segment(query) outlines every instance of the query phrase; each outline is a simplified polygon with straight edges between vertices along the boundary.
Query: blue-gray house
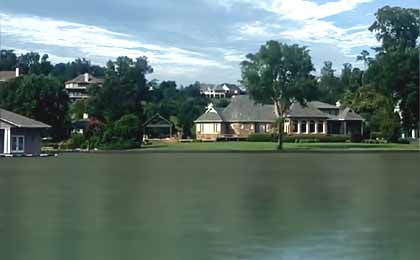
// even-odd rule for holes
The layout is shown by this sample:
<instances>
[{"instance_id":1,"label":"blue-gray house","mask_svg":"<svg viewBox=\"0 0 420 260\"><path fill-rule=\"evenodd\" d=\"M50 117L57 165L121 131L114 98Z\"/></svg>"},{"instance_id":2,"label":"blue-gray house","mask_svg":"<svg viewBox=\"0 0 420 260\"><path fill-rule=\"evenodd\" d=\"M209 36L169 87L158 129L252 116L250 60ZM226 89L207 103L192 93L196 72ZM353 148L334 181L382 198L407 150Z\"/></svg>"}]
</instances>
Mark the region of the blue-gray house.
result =
<instances>
[{"instance_id":1,"label":"blue-gray house","mask_svg":"<svg viewBox=\"0 0 420 260\"><path fill-rule=\"evenodd\" d=\"M40 155L42 143L41 136L41 130L51 127L48 125L43 123L26 117L0 108L0 155L9 155L13 154L26 155Z\"/></svg>"}]
</instances>

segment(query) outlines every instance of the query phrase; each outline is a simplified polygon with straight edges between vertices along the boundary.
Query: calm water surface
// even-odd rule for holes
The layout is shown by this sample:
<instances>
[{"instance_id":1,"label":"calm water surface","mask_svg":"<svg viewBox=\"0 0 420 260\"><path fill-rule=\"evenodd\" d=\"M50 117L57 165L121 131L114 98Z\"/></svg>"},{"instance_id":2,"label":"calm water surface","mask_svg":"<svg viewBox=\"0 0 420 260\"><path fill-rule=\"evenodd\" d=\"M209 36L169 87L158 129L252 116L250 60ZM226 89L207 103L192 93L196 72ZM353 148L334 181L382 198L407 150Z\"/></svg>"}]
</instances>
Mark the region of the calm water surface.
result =
<instances>
[{"instance_id":1,"label":"calm water surface","mask_svg":"<svg viewBox=\"0 0 420 260\"><path fill-rule=\"evenodd\" d=\"M328 260L332 259L371 260L420 259L420 155L415 153L343 154L109 154L96 155L68 154L56 158L0 160L0 259L14 260L143 259L148 260L253 259L257 260L302 259Z\"/></svg>"}]
</instances>

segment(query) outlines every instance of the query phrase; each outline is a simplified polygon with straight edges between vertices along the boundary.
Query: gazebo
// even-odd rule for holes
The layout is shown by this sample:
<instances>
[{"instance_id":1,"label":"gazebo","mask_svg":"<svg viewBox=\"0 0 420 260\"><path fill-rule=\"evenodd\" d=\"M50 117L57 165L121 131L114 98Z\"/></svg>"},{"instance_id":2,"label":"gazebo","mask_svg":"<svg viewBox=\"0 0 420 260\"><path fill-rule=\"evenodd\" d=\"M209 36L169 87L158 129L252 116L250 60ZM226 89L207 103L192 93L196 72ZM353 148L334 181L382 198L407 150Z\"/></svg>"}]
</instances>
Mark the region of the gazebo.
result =
<instances>
[{"instance_id":1,"label":"gazebo","mask_svg":"<svg viewBox=\"0 0 420 260\"><path fill-rule=\"evenodd\" d=\"M165 118L159 114L155 114L155 115L145 122L143 126L144 128L144 134L150 138L156 138L160 139L165 138L172 138L174 124L169 120Z\"/></svg>"}]
</instances>

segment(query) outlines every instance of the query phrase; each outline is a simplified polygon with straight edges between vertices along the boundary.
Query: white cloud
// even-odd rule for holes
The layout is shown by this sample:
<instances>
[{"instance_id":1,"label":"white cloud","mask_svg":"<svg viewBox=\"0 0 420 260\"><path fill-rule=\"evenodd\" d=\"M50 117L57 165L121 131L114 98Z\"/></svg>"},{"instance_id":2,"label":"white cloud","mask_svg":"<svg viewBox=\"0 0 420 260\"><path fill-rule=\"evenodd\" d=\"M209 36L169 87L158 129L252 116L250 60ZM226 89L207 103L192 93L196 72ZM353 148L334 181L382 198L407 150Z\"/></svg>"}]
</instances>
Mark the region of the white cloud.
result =
<instances>
[{"instance_id":1,"label":"white cloud","mask_svg":"<svg viewBox=\"0 0 420 260\"><path fill-rule=\"evenodd\" d=\"M235 4L247 4L254 8L261 9L274 13L284 18L301 21L309 19L320 19L352 10L360 4L372 2L374 0L343 0L327 2L322 4L318 4L313 1L305 0L234 0L217 0L218 4L231 10Z\"/></svg>"},{"instance_id":2,"label":"white cloud","mask_svg":"<svg viewBox=\"0 0 420 260\"><path fill-rule=\"evenodd\" d=\"M365 46L377 46L378 44L377 40L371 32L367 30L368 26L357 26L345 29L335 26L333 23L319 20L309 20L304 22L303 26L297 28L292 30L287 30L280 33L280 36L289 39L311 43L319 43L335 45L342 50L343 54L348 55L350 54L353 48Z\"/></svg>"},{"instance_id":3,"label":"white cloud","mask_svg":"<svg viewBox=\"0 0 420 260\"><path fill-rule=\"evenodd\" d=\"M344 55L349 55L354 47L372 47L378 44L373 34L368 31L368 26L364 25L358 25L348 28L342 28L335 25L334 22L322 20L325 18L355 9L361 4L368 3L374 0L343 0L327 2L322 4L318 4L313 1L305 0L261 0L257 1L245 0L219 0L219 3L231 7L238 3L247 4L255 8L264 10L273 14L277 19L277 23L281 23L287 20L288 25L286 30L283 30L286 26L280 27L275 27L275 23L252 22L238 26L234 30L236 36L231 39L251 39L258 37L267 40L279 37L286 39L310 44L315 43L330 44L336 46L342 51Z\"/></svg>"},{"instance_id":4,"label":"white cloud","mask_svg":"<svg viewBox=\"0 0 420 260\"><path fill-rule=\"evenodd\" d=\"M224 65L212 59L208 58L203 54L170 46L164 46L153 44L144 43L135 39L132 35L125 34L111 31L100 27L33 16L19 16L0 13L0 18L2 21L2 31L4 35L24 44L35 44L52 47L59 47L63 50L69 50L76 51L83 54L87 58L95 57L104 58L115 58L119 56L128 56L133 58L141 56L147 56L152 64L173 64L187 66L211 66L224 68ZM55 55L53 52L50 56L56 60L60 59L60 55Z\"/></svg>"},{"instance_id":5,"label":"white cloud","mask_svg":"<svg viewBox=\"0 0 420 260\"><path fill-rule=\"evenodd\" d=\"M243 53L238 51L233 50L229 50L224 53L224 59L229 62L238 63L239 63L246 59L245 58L246 54Z\"/></svg>"},{"instance_id":6,"label":"white cloud","mask_svg":"<svg viewBox=\"0 0 420 260\"><path fill-rule=\"evenodd\" d=\"M233 31L237 32L236 36L230 37L237 40L240 40L252 38L270 38L276 36L273 32L273 26L264 23L260 21L257 21L252 23L246 24L239 24L235 25ZM280 27L276 27L277 30Z\"/></svg>"},{"instance_id":7,"label":"white cloud","mask_svg":"<svg viewBox=\"0 0 420 260\"><path fill-rule=\"evenodd\" d=\"M312 1L302 0L273 0L269 1L262 1L262 7L267 10L278 14L284 18L295 20L304 21L310 19L320 19L339 14L348 11L352 10L358 6L359 4L371 2L373 0L342 0L333 2L329 2L322 4L318 4Z\"/></svg>"}]
</instances>

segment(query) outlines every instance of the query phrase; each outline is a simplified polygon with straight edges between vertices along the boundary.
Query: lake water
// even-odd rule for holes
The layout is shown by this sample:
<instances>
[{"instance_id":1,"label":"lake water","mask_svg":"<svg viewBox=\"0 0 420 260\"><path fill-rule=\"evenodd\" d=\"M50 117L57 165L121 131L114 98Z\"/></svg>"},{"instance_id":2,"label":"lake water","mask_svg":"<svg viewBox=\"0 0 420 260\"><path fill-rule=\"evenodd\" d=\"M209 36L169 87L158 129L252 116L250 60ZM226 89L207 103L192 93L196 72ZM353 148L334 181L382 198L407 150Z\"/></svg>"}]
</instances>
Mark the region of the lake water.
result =
<instances>
[{"instance_id":1,"label":"lake water","mask_svg":"<svg viewBox=\"0 0 420 260\"><path fill-rule=\"evenodd\" d=\"M158 154L135 153L129 154L73 154L61 155L57 158L29 158L0 160L0 259L11 260L80 260L143 259L148 260L253 259L257 260L306 259L323 260L342 259L355 260L374 259L383 260L420 259L420 155L415 153L270 154Z\"/></svg>"}]
</instances>

